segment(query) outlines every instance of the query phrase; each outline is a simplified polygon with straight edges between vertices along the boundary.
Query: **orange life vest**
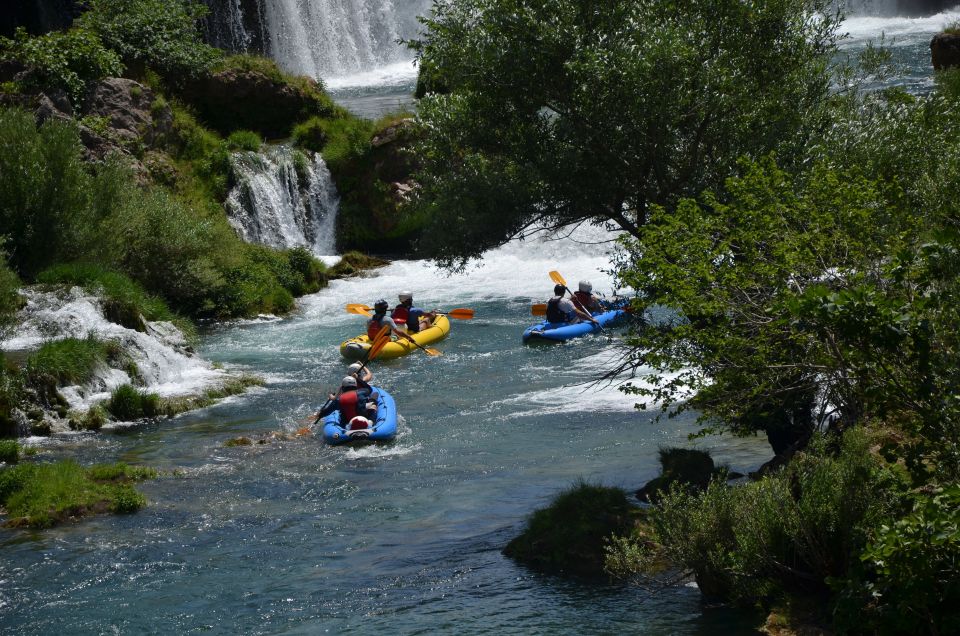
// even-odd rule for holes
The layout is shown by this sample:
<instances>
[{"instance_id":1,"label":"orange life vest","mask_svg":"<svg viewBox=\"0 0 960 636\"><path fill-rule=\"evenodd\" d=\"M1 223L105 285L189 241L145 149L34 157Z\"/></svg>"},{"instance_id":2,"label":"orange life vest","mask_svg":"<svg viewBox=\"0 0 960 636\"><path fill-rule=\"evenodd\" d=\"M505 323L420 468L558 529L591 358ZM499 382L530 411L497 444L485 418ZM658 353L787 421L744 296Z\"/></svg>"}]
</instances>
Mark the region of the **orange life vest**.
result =
<instances>
[{"instance_id":1,"label":"orange life vest","mask_svg":"<svg viewBox=\"0 0 960 636\"><path fill-rule=\"evenodd\" d=\"M382 328L381 319L371 318L368 322L367 333L368 337L371 342L376 338Z\"/></svg>"}]
</instances>

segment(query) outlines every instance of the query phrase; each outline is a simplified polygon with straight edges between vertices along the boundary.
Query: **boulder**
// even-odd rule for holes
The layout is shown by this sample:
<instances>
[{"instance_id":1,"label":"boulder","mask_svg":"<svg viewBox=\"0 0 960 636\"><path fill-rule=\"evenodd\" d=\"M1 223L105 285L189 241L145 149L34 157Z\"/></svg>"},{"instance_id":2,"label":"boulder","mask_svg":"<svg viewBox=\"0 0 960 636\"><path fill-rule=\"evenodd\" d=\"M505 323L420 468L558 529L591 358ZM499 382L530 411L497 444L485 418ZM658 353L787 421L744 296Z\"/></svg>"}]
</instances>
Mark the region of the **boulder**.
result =
<instances>
[{"instance_id":1,"label":"boulder","mask_svg":"<svg viewBox=\"0 0 960 636\"><path fill-rule=\"evenodd\" d=\"M172 114L168 105L161 103L155 107L156 97L151 89L133 80L122 78L105 78L96 84L86 101L83 116L100 117L105 119L109 128L109 136L121 144L128 145L142 141L147 146L156 145L172 128Z\"/></svg>"},{"instance_id":2,"label":"boulder","mask_svg":"<svg viewBox=\"0 0 960 636\"><path fill-rule=\"evenodd\" d=\"M948 33L939 33L933 37L930 44L932 64L935 70L943 70L960 66L960 34Z\"/></svg>"},{"instance_id":3,"label":"boulder","mask_svg":"<svg viewBox=\"0 0 960 636\"><path fill-rule=\"evenodd\" d=\"M186 82L181 91L182 98L195 107L202 120L210 126L225 134L242 128L258 132L269 138L279 138L289 136L293 124L314 115L326 116L332 114L332 105L317 82L309 78L287 78L278 74L268 74L255 69L227 68Z\"/></svg>"}]
</instances>

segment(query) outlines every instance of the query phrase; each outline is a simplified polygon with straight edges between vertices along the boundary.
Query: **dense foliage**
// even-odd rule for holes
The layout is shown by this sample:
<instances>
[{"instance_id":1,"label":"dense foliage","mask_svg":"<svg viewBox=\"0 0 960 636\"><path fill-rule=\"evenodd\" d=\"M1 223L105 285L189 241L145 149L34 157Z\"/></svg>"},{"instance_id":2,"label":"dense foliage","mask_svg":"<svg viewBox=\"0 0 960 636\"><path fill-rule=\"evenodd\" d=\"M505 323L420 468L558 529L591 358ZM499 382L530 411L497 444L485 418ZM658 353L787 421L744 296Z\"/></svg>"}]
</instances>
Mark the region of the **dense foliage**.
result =
<instances>
[{"instance_id":1,"label":"dense foliage","mask_svg":"<svg viewBox=\"0 0 960 636\"><path fill-rule=\"evenodd\" d=\"M422 61L451 93L429 95L420 102L419 117L428 134L419 154L425 162L418 203L435 222L424 236L424 247L446 264L456 264L533 227L606 221L636 236L656 205L672 205L680 198L723 183L740 155L777 151L782 162L798 160L807 141L822 125L821 113L829 85L828 62L835 45L835 20L826 1L812 0L593 3L576 0L467 0L454 3L438 3L425 23L430 31L417 45Z\"/></svg>"},{"instance_id":2,"label":"dense foliage","mask_svg":"<svg viewBox=\"0 0 960 636\"><path fill-rule=\"evenodd\" d=\"M137 328L140 310L149 319L172 319L172 315L157 295L177 310L192 316L230 316L289 311L293 295L316 289L322 280L322 266L297 250L281 252L243 243L229 225L221 207L213 201L209 190L225 186L225 177L216 166L227 157L224 142L193 124L184 142L185 167L200 174L192 183L196 191L176 194L160 187L140 188L124 166L108 162L92 170L82 162L80 140L75 124L50 120L38 129L29 114L16 110L1 110L0 119L0 224L6 230L10 264L29 281L53 265L75 260L86 264L48 270L39 279L51 282L70 282L106 290L116 321Z\"/></svg>"}]
</instances>

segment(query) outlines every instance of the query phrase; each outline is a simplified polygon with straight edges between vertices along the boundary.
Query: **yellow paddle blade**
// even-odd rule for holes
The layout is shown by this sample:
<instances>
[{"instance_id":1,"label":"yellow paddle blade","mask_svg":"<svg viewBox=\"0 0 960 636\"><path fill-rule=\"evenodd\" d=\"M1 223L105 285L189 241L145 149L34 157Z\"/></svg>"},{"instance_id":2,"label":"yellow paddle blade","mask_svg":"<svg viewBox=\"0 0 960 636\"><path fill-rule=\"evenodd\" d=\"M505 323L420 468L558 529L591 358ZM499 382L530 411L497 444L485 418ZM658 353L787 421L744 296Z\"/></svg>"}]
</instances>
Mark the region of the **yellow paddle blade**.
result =
<instances>
[{"instance_id":1,"label":"yellow paddle blade","mask_svg":"<svg viewBox=\"0 0 960 636\"><path fill-rule=\"evenodd\" d=\"M547 308L547 304L534 304L531 308L531 314L535 316L546 316Z\"/></svg>"},{"instance_id":2,"label":"yellow paddle blade","mask_svg":"<svg viewBox=\"0 0 960 636\"><path fill-rule=\"evenodd\" d=\"M364 304L354 303L350 303L346 305L346 310L352 313L356 313L355 310L358 309L364 311L372 311L373 308Z\"/></svg>"},{"instance_id":3,"label":"yellow paddle blade","mask_svg":"<svg viewBox=\"0 0 960 636\"><path fill-rule=\"evenodd\" d=\"M296 433L297 436L303 436L312 434L312 430L308 427L303 427L299 429L298 429Z\"/></svg>"},{"instance_id":4,"label":"yellow paddle blade","mask_svg":"<svg viewBox=\"0 0 960 636\"><path fill-rule=\"evenodd\" d=\"M426 353L431 356L439 356L443 354L438 350L430 348L421 347L425 353Z\"/></svg>"},{"instance_id":5,"label":"yellow paddle blade","mask_svg":"<svg viewBox=\"0 0 960 636\"><path fill-rule=\"evenodd\" d=\"M373 313L371 311L363 309L362 306L352 306L348 305L346 309L348 313L363 315L367 317L372 317Z\"/></svg>"},{"instance_id":6,"label":"yellow paddle blade","mask_svg":"<svg viewBox=\"0 0 960 636\"><path fill-rule=\"evenodd\" d=\"M566 286L565 280L558 271L550 271L549 274L550 278L557 284L561 285Z\"/></svg>"},{"instance_id":7,"label":"yellow paddle blade","mask_svg":"<svg viewBox=\"0 0 960 636\"><path fill-rule=\"evenodd\" d=\"M474 318L474 310L465 308L457 308L443 314L456 319L467 320Z\"/></svg>"},{"instance_id":8,"label":"yellow paddle blade","mask_svg":"<svg viewBox=\"0 0 960 636\"><path fill-rule=\"evenodd\" d=\"M387 343L391 342L390 333L390 325L384 325L377 334L369 350L368 351L367 360L372 360L380 353Z\"/></svg>"}]
</instances>

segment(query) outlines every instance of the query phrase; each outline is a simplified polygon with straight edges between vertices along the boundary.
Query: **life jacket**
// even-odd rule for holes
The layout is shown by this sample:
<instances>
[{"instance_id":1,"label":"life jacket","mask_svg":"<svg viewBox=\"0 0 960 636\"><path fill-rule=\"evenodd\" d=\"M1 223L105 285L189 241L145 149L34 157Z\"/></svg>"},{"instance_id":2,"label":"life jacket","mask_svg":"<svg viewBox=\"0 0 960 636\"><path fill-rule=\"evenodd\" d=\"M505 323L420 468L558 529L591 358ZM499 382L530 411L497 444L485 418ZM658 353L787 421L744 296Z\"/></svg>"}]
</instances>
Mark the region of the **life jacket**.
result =
<instances>
[{"instance_id":1,"label":"life jacket","mask_svg":"<svg viewBox=\"0 0 960 636\"><path fill-rule=\"evenodd\" d=\"M546 317L548 322L568 322L569 318L567 314L560 309L559 304L561 297L555 297L550 299L547 303Z\"/></svg>"},{"instance_id":2,"label":"life jacket","mask_svg":"<svg viewBox=\"0 0 960 636\"><path fill-rule=\"evenodd\" d=\"M576 300L580 307L589 313L593 311L593 298L591 294L582 291L573 292Z\"/></svg>"},{"instance_id":3,"label":"life jacket","mask_svg":"<svg viewBox=\"0 0 960 636\"><path fill-rule=\"evenodd\" d=\"M399 324L406 324L409 333L419 333L419 314L410 311L410 308L403 304L399 304L393 311L391 317Z\"/></svg>"},{"instance_id":4,"label":"life jacket","mask_svg":"<svg viewBox=\"0 0 960 636\"><path fill-rule=\"evenodd\" d=\"M338 401L340 414L340 421L341 425L345 425L351 420L358 415L358 406L359 398L358 391L354 390L350 390L341 394Z\"/></svg>"},{"instance_id":5,"label":"life jacket","mask_svg":"<svg viewBox=\"0 0 960 636\"><path fill-rule=\"evenodd\" d=\"M378 317L375 316L368 321L367 332L368 337L371 342L376 338L382 328L382 319L386 315Z\"/></svg>"}]
</instances>

